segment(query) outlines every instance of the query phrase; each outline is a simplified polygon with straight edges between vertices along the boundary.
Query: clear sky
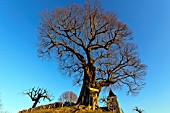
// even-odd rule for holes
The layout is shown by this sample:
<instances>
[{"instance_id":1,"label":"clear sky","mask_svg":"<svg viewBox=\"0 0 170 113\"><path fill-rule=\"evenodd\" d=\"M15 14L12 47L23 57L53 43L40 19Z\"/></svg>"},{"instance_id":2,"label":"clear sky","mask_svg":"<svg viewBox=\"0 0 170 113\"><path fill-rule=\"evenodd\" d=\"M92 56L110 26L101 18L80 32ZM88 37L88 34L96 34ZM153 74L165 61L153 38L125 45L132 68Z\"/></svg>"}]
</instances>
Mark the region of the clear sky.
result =
<instances>
[{"instance_id":1,"label":"clear sky","mask_svg":"<svg viewBox=\"0 0 170 113\"><path fill-rule=\"evenodd\" d=\"M11 113L17 113L19 110L26 109L32 106L31 100L26 96L22 95L22 92L32 87L37 86L47 88L55 96L55 100L53 102L57 101L58 96L66 90L70 90L74 92L78 95L81 87L76 86L72 87L72 80L63 76L57 68L57 62L53 61L43 61L37 57L37 50L36 43L38 43L37 37L38 35L38 27L40 20L38 13L41 13L45 9L51 10L57 7L62 7L68 5L72 2L82 4L84 0L0 0L0 90L1 94L0 95L3 105L3 109L8 111ZM114 11L119 17L119 19L127 23L134 33L134 42L138 44L140 56L142 60L148 67L147 69L146 84L145 88L141 90L140 94L137 96L127 96L125 90L115 91L117 95L121 107L125 113L133 113L132 109L137 106L145 110L145 113L170 113L170 65L170 4L170 0L103 0L102 3L104 9ZM50 102L46 101L40 104L46 104ZM108 94L102 92L103 96Z\"/></svg>"}]
</instances>

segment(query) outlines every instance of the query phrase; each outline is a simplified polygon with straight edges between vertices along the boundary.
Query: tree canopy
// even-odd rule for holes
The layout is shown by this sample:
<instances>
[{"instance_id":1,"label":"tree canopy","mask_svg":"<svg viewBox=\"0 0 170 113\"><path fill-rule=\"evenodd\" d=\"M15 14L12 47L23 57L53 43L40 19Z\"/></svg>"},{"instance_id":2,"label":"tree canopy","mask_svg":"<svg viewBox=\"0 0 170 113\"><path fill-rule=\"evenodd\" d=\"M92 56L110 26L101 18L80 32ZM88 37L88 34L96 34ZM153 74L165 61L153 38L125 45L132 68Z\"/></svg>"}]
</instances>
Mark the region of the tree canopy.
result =
<instances>
[{"instance_id":1,"label":"tree canopy","mask_svg":"<svg viewBox=\"0 0 170 113\"><path fill-rule=\"evenodd\" d=\"M78 98L76 94L74 92L70 91L65 91L67 92L62 93L59 98L58 100L61 102L67 102L72 103L76 103Z\"/></svg>"},{"instance_id":2,"label":"tree canopy","mask_svg":"<svg viewBox=\"0 0 170 113\"><path fill-rule=\"evenodd\" d=\"M39 56L45 58L55 58L59 63L61 69L65 74L74 78L74 83L83 84L80 94L78 102L83 104L88 103L88 99L83 101L82 97L90 95L89 87L99 89L99 94L103 87L121 88L123 86L127 86L128 90L127 92L136 95L145 84L144 80L146 73L146 65L142 63L139 57L137 50L137 44L133 43L133 39L132 32L125 23L119 20L115 13L110 11L106 11L102 9L101 4L98 0L91 0L85 2L83 6L73 4L67 7L61 8L57 8L52 11L45 10L41 15L42 20L40 26L38 52L39 50Z\"/></svg>"}]
</instances>

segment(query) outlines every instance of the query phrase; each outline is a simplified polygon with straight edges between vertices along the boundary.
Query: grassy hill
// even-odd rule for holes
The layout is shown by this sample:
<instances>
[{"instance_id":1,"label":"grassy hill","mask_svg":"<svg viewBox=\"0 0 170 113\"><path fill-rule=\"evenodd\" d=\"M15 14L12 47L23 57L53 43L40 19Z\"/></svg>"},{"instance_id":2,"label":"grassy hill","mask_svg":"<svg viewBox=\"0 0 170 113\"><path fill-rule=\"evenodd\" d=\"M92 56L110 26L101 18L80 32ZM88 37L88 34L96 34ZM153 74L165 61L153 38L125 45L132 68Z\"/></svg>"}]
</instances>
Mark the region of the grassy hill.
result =
<instances>
[{"instance_id":1,"label":"grassy hill","mask_svg":"<svg viewBox=\"0 0 170 113\"><path fill-rule=\"evenodd\" d=\"M30 110L26 110L19 113L31 113L29 112L34 113L111 113L113 112L109 112L105 111L105 112L100 109L99 109L96 111L89 110L88 108L82 109L78 109L74 107L64 107L60 108L56 108L50 109L45 109L35 110L35 109L31 111Z\"/></svg>"}]
</instances>

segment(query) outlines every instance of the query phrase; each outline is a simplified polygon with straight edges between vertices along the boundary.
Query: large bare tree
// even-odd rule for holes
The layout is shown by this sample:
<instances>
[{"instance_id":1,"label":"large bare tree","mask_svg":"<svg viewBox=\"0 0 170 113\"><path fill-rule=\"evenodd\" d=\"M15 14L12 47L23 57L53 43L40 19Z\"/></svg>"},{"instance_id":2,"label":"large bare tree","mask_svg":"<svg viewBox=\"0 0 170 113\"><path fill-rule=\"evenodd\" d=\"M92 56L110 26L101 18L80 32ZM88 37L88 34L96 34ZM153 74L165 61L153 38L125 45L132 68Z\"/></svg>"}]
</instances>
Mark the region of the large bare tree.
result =
<instances>
[{"instance_id":1,"label":"large bare tree","mask_svg":"<svg viewBox=\"0 0 170 113\"><path fill-rule=\"evenodd\" d=\"M38 49L39 47L39 56L45 58L53 58L57 59L61 68L65 74L74 78L74 82L82 85L81 91L77 103L87 105L91 103L89 98L92 94L89 89L96 91L98 97L100 92L103 87L121 88L123 86L127 86L128 92L132 94L137 94L144 85L144 80L146 72L146 65L142 63L136 50L138 46L132 42L132 33L126 24L120 21L116 15L112 12L102 10L101 4L98 0L86 1L82 6L74 4L67 7L61 8L57 8L53 11L44 11L41 15L42 20L40 25L39 40ZM97 100L99 99L95 99L96 103L96 107L98 105Z\"/></svg>"}]
</instances>

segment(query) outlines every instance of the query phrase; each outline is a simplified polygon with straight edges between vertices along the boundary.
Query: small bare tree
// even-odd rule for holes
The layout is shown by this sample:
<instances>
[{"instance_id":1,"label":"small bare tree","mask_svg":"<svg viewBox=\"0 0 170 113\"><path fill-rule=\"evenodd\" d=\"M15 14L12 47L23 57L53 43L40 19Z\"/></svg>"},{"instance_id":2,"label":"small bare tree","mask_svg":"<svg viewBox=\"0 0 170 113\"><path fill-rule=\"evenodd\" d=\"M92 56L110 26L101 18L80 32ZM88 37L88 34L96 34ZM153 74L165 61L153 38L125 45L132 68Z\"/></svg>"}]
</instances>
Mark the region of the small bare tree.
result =
<instances>
[{"instance_id":1,"label":"small bare tree","mask_svg":"<svg viewBox=\"0 0 170 113\"><path fill-rule=\"evenodd\" d=\"M100 103L103 103L105 107L106 105L107 107L108 101L106 96L105 96L101 98L100 97L100 101L99 99Z\"/></svg>"},{"instance_id":2,"label":"small bare tree","mask_svg":"<svg viewBox=\"0 0 170 113\"><path fill-rule=\"evenodd\" d=\"M65 102L76 103L78 99L77 95L73 92L71 91L67 91L63 93L62 93L58 100L62 102Z\"/></svg>"},{"instance_id":3,"label":"small bare tree","mask_svg":"<svg viewBox=\"0 0 170 113\"><path fill-rule=\"evenodd\" d=\"M0 98L0 113L10 113L8 111L4 111L3 108L2 100Z\"/></svg>"},{"instance_id":4,"label":"small bare tree","mask_svg":"<svg viewBox=\"0 0 170 113\"><path fill-rule=\"evenodd\" d=\"M136 106L133 110L138 112L139 113L143 113L145 111L141 109L140 109L137 107Z\"/></svg>"},{"instance_id":5,"label":"small bare tree","mask_svg":"<svg viewBox=\"0 0 170 113\"><path fill-rule=\"evenodd\" d=\"M35 108L38 102L40 103L40 100L43 99L43 100L48 99L50 102L52 100L53 96L48 94L50 93L46 90L48 89L40 88L36 88L34 87L28 90L29 91L22 93L26 95L27 95L32 99L30 100L34 101L34 103L32 107L33 108Z\"/></svg>"},{"instance_id":6,"label":"small bare tree","mask_svg":"<svg viewBox=\"0 0 170 113\"><path fill-rule=\"evenodd\" d=\"M0 102L0 109L2 109L1 99Z\"/></svg>"}]
</instances>

